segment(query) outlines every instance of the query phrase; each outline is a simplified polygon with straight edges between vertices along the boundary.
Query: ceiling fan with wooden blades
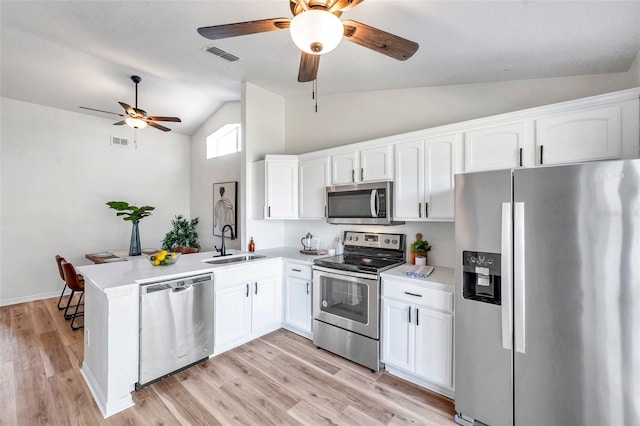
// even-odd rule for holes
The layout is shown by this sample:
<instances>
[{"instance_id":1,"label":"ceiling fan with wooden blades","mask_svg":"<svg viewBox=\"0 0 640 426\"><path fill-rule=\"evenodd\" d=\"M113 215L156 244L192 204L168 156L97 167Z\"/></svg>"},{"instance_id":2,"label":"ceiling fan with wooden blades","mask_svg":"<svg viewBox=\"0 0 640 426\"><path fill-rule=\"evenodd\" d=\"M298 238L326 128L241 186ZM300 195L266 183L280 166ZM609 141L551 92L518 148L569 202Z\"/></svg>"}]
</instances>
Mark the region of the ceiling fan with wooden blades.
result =
<instances>
[{"instance_id":1,"label":"ceiling fan with wooden blades","mask_svg":"<svg viewBox=\"0 0 640 426\"><path fill-rule=\"evenodd\" d=\"M125 114L118 113L80 106L80 108L94 111L117 115L125 119L112 124L117 125L122 125L127 124L131 127L138 129L146 127L147 125L166 132L170 131L171 129L156 122L162 121L167 122L181 122L181 119L177 117L149 116L146 111L138 108L138 85L141 81L141 77L135 75L130 78L135 84L135 108L126 103L120 101L119 104L125 109Z\"/></svg>"},{"instance_id":2,"label":"ceiling fan with wooden blades","mask_svg":"<svg viewBox=\"0 0 640 426\"><path fill-rule=\"evenodd\" d=\"M339 20L342 13L351 10L365 0L290 0L290 8L294 18L274 18L197 28L198 33L204 37L213 40L258 33L289 29L294 42L302 51L298 77L298 82L306 82L316 80L320 55L327 53L334 49L343 38L350 41L395 59L404 61L412 56L420 47L417 43L353 20Z\"/></svg>"}]
</instances>

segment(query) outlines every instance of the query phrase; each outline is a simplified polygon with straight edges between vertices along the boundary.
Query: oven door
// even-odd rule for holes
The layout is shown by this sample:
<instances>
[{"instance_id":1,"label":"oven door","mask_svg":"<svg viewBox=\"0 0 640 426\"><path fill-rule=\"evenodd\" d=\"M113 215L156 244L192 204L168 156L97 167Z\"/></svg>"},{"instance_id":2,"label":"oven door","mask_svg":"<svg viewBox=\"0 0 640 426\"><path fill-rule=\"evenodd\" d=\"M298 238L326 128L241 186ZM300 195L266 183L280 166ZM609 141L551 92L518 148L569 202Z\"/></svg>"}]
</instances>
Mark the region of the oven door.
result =
<instances>
[{"instance_id":1,"label":"oven door","mask_svg":"<svg viewBox=\"0 0 640 426\"><path fill-rule=\"evenodd\" d=\"M314 319L329 324L375 339L379 339L379 283L377 275L337 270L314 266L313 281Z\"/></svg>"}]
</instances>

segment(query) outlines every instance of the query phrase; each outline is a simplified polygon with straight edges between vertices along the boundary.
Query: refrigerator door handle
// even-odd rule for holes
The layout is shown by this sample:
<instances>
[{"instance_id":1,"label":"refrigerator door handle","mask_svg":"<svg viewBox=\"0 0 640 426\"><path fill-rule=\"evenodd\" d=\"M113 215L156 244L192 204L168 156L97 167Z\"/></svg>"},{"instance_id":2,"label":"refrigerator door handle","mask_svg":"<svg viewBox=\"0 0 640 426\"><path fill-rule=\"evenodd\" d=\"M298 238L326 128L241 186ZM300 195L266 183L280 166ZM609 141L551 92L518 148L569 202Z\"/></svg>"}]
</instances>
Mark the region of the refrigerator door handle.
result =
<instances>
[{"instance_id":1,"label":"refrigerator door handle","mask_svg":"<svg viewBox=\"0 0 640 426\"><path fill-rule=\"evenodd\" d=\"M512 279L512 220L512 212L511 203L502 203L502 224L501 247L502 260L501 261L501 305L502 327L502 345L504 349L511 350L512 348L513 327L512 320L512 297L511 292L513 280Z\"/></svg>"},{"instance_id":2,"label":"refrigerator door handle","mask_svg":"<svg viewBox=\"0 0 640 426\"><path fill-rule=\"evenodd\" d=\"M515 333L515 348L517 352L524 354L526 341L525 330L525 294L525 206L523 202L516 202L514 208L514 289Z\"/></svg>"}]
</instances>

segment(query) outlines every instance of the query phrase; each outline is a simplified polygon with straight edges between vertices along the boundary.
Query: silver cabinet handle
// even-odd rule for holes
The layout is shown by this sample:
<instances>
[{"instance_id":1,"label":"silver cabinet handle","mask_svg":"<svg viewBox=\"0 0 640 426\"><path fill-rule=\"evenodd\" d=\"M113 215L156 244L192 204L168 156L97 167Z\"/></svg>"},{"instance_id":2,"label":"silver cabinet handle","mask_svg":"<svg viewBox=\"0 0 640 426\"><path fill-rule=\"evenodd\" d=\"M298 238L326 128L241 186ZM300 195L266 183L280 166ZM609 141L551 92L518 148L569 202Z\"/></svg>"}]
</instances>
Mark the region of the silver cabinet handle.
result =
<instances>
[{"instance_id":1,"label":"silver cabinet handle","mask_svg":"<svg viewBox=\"0 0 640 426\"><path fill-rule=\"evenodd\" d=\"M298 269L293 268L292 271L298 272L302 272L300 271L302 270Z\"/></svg>"},{"instance_id":2,"label":"silver cabinet handle","mask_svg":"<svg viewBox=\"0 0 640 426\"><path fill-rule=\"evenodd\" d=\"M355 171L356 170L352 169L352 182L355 182Z\"/></svg>"},{"instance_id":3,"label":"silver cabinet handle","mask_svg":"<svg viewBox=\"0 0 640 426\"><path fill-rule=\"evenodd\" d=\"M418 297L422 297L422 295L414 293L408 292L405 291L404 293L408 295Z\"/></svg>"},{"instance_id":4,"label":"silver cabinet handle","mask_svg":"<svg viewBox=\"0 0 640 426\"><path fill-rule=\"evenodd\" d=\"M422 216L422 203L419 203L419 207L418 210L419 214L419 218L423 217Z\"/></svg>"},{"instance_id":5,"label":"silver cabinet handle","mask_svg":"<svg viewBox=\"0 0 640 426\"><path fill-rule=\"evenodd\" d=\"M543 145L540 145L540 163L541 165L544 164L543 161Z\"/></svg>"},{"instance_id":6,"label":"silver cabinet handle","mask_svg":"<svg viewBox=\"0 0 640 426\"><path fill-rule=\"evenodd\" d=\"M411 306L409 306L408 309L408 321L409 323L413 322L411 320Z\"/></svg>"},{"instance_id":7,"label":"silver cabinet handle","mask_svg":"<svg viewBox=\"0 0 640 426\"><path fill-rule=\"evenodd\" d=\"M428 218L428 211L429 203L425 203L425 218Z\"/></svg>"},{"instance_id":8,"label":"silver cabinet handle","mask_svg":"<svg viewBox=\"0 0 640 426\"><path fill-rule=\"evenodd\" d=\"M361 171L360 176L361 174L360 180L363 181L364 181L364 168L361 168Z\"/></svg>"},{"instance_id":9,"label":"silver cabinet handle","mask_svg":"<svg viewBox=\"0 0 640 426\"><path fill-rule=\"evenodd\" d=\"M249 285L247 282L246 287L246 297L249 297Z\"/></svg>"},{"instance_id":10,"label":"silver cabinet handle","mask_svg":"<svg viewBox=\"0 0 640 426\"><path fill-rule=\"evenodd\" d=\"M257 282L254 282L254 287L255 289L254 294L257 295L258 293L258 287Z\"/></svg>"},{"instance_id":11,"label":"silver cabinet handle","mask_svg":"<svg viewBox=\"0 0 640 426\"><path fill-rule=\"evenodd\" d=\"M311 283L307 282L307 287L306 294L309 295L310 293L310 284Z\"/></svg>"},{"instance_id":12,"label":"silver cabinet handle","mask_svg":"<svg viewBox=\"0 0 640 426\"><path fill-rule=\"evenodd\" d=\"M268 217L271 217L271 209L269 205L268 208Z\"/></svg>"},{"instance_id":13,"label":"silver cabinet handle","mask_svg":"<svg viewBox=\"0 0 640 426\"><path fill-rule=\"evenodd\" d=\"M416 308L416 326L419 326L419 310L420 309Z\"/></svg>"}]
</instances>

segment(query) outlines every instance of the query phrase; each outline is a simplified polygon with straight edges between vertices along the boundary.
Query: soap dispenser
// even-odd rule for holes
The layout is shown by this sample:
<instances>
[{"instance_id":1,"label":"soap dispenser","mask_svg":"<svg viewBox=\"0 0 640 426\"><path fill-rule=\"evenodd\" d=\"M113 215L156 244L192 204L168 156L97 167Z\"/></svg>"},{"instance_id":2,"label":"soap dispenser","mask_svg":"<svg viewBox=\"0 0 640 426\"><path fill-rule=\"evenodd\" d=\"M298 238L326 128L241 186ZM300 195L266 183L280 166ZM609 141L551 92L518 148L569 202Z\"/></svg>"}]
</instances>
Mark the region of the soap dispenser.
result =
<instances>
[{"instance_id":1,"label":"soap dispenser","mask_svg":"<svg viewBox=\"0 0 640 426\"><path fill-rule=\"evenodd\" d=\"M336 255L343 255L344 251L344 246L340 237L337 238L336 249Z\"/></svg>"}]
</instances>

